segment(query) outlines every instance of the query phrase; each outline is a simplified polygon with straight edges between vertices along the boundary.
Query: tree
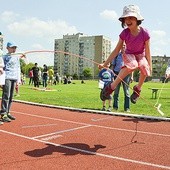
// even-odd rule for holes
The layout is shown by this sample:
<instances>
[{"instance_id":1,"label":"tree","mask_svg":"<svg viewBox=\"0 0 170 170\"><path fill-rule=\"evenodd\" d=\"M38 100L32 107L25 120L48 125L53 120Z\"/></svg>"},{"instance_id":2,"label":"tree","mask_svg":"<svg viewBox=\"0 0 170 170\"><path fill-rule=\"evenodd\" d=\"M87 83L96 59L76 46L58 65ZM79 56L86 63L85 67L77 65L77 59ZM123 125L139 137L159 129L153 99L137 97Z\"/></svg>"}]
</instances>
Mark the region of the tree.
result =
<instances>
[{"instance_id":1,"label":"tree","mask_svg":"<svg viewBox=\"0 0 170 170\"><path fill-rule=\"evenodd\" d=\"M21 67L21 72L25 74L26 75L28 75L29 71L31 70L34 65L33 63L28 63L30 64L25 65L27 64L24 65L24 63Z\"/></svg>"},{"instance_id":2,"label":"tree","mask_svg":"<svg viewBox=\"0 0 170 170\"><path fill-rule=\"evenodd\" d=\"M20 59L21 72L25 74L25 68L26 64L24 60L22 59Z\"/></svg>"},{"instance_id":3,"label":"tree","mask_svg":"<svg viewBox=\"0 0 170 170\"><path fill-rule=\"evenodd\" d=\"M83 76L87 79L92 77L91 69L89 68L85 68L83 71Z\"/></svg>"},{"instance_id":4,"label":"tree","mask_svg":"<svg viewBox=\"0 0 170 170\"><path fill-rule=\"evenodd\" d=\"M167 64L163 64L161 68L161 76L165 76L165 72L168 65Z\"/></svg>"},{"instance_id":5,"label":"tree","mask_svg":"<svg viewBox=\"0 0 170 170\"><path fill-rule=\"evenodd\" d=\"M78 76L75 72L75 74L73 74L73 78L74 80L78 80Z\"/></svg>"}]
</instances>

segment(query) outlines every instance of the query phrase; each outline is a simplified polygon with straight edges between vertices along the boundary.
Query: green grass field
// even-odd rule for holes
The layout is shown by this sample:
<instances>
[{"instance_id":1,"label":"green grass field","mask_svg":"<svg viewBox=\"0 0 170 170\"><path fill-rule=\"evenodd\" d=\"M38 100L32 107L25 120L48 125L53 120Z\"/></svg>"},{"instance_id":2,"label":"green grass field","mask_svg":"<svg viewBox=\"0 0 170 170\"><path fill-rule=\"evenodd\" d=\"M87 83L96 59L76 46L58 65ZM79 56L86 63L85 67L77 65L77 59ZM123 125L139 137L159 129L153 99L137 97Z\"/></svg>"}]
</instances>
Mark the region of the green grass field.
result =
<instances>
[{"instance_id":1,"label":"green grass field","mask_svg":"<svg viewBox=\"0 0 170 170\"><path fill-rule=\"evenodd\" d=\"M102 106L102 103L99 96L100 92L100 90L98 87L98 81L92 80L87 80L86 79L85 84L81 84L81 80L74 80L72 84L68 84L66 85L62 84L50 86L47 87L56 91L45 91L33 90L33 86L25 84L26 85L20 85L20 96L18 97L14 97L14 99L22 100L27 101L46 104L61 106L73 107L78 108L98 110L101 110ZM137 103L138 104L131 104L131 112L132 114L136 114L152 116L161 116L154 107L157 101L157 99L152 99L152 93L150 89L147 88L155 87L162 88L163 84L164 83L145 82L142 89L141 96L141 97ZM165 114L165 117L170 117L170 90L162 90L162 92L158 103L162 104L161 109ZM118 112L123 112L123 108L124 98L122 89L121 87L120 96L120 104ZM164 88L170 88L170 83L165 83ZM132 87L137 83L134 82L129 86ZM158 91L158 97L159 95L159 91ZM42 88L42 85L39 87ZM132 90L129 91L132 93Z\"/></svg>"}]
</instances>

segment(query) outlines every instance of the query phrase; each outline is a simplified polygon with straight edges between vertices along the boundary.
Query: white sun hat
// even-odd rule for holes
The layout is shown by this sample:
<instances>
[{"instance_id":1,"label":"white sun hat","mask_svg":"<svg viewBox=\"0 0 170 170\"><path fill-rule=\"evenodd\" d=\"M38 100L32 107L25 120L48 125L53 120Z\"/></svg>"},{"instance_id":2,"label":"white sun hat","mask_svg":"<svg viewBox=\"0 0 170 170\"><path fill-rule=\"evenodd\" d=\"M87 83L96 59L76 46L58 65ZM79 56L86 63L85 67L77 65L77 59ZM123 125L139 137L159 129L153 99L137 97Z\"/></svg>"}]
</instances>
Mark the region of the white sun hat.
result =
<instances>
[{"instance_id":1,"label":"white sun hat","mask_svg":"<svg viewBox=\"0 0 170 170\"><path fill-rule=\"evenodd\" d=\"M133 17L136 17L138 21L139 20L141 21L145 19L141 16L139 7L136 5L127 5L129 6L125 6L123 9L123 14L119 19L121 22L122 20L122 19L126 17L131 17L129 16Z\"/></svg>"}]
</instances>

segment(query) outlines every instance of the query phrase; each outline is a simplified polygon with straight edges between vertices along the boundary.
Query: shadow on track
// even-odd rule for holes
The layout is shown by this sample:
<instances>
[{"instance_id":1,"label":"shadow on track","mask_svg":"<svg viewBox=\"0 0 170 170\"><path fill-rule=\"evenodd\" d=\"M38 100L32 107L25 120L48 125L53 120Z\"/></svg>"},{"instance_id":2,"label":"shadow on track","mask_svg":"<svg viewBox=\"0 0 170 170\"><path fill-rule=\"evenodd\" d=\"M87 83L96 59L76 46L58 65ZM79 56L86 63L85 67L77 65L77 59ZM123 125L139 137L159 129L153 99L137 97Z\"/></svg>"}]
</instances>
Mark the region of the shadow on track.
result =
<instances>
[{"instance_id":1,"label":"shadow on track","mask_svg":"<svg viewBox=\"0 0 170 170\"><path fill-rule=\"evenodd\" d=\"M98 149L105 148L106 148L106 146L100 145L94 145L94 147L90 148L90 146L86 144L82 143L67 143L65 144L61 144L61 146L57 146L50 144L45 144L48 145L44 148L39 149L35 149L31 151L28 151L23 154L25 154L32 157L42 157L46 155L51 155L55 152L58 152L68 156L80 154L85 155L95 155L95 153L96 153ZM82 149L82 153L81 151Z\"/></svg>"}]
</instances>

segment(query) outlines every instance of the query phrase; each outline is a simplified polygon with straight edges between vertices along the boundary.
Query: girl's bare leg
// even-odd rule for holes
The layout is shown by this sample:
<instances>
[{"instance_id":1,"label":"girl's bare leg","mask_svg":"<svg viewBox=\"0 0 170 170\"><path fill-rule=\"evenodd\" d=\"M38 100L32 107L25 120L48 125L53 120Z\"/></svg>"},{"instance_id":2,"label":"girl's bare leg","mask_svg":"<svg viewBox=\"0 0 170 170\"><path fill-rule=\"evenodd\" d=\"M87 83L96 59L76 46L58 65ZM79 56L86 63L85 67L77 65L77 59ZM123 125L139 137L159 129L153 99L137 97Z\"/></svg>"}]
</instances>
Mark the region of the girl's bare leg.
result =
<instances>
[{"instance_id":1,"label":"girl's bare leg","mask_svg":"<svg viewBox=\"0 0 170 170\"><path fill-rule=\"evenodd\" d=\"M142 86L147 76L140 72L140 75L138 84L133 87L133 92L130 98L132 103L135 104L137 101L140 95L141 89Z\"/></svg>"},{"instance_id":2,"label":"girl's bare leg","mask_svg":"<svg viewBox=\"0 0 170 170\"><path fill-rule=\"evenodd\" d=\"M141 88L147 76L141 73L143 72L140 72L140 74L138 85L137 83L136 87L137 85L138 89L142 89Z\"/></svg>"},{"instance_id":3,"label":"girl's bare leg","mask_svg":"<svg viewBox=\"0 0 170 170\"><path fill-rule=\"evenodd\" d=\"M111 84L111 88L114 90L119 83L129 74L133 71L131 70L130 70L126 67L125 67L121 69L117 77L113 83Z\"/></svg>"}]
</instances>

